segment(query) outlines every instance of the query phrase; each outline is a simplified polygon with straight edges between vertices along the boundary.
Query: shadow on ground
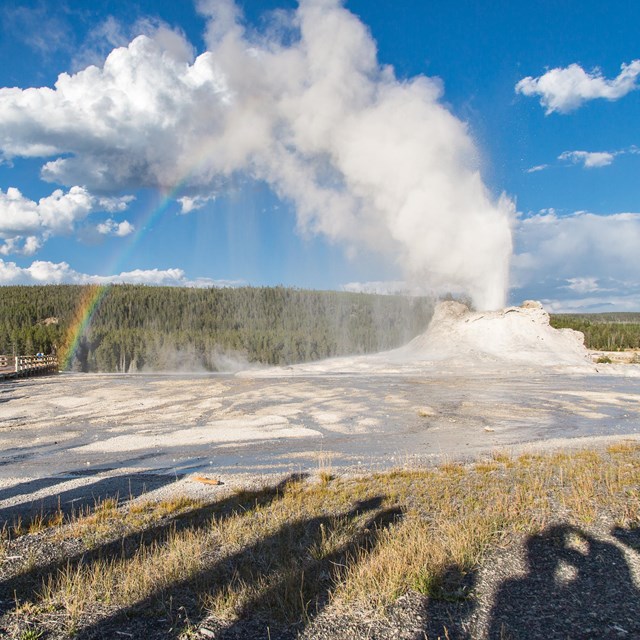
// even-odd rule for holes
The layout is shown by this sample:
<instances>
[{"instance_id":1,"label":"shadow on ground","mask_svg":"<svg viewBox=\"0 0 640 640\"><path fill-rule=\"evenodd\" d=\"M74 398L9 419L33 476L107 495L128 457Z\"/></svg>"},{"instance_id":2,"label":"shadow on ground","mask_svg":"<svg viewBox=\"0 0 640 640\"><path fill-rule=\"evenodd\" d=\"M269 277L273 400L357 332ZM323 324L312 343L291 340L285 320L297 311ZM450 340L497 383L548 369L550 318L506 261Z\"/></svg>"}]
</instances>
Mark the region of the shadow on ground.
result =
<instances>
[{"instance_id":1,"label":"shadow on ground","mask_svg":"<svg viewBox=\"0 0 640 640\"><path fill-rule=\"evenodd\" d=\"M228 556L213 555L206 568L188 579L177 579L127 607L93 623L86 619L74 637L78 640L104 640L117 637L180 638L204 629L220 640L264 638L283 640L317 637L316 619L327 607L331 593L343 583L347 575L375 549L384 531L403 516L400 509L383 509L384 496L377 496L331 516L320 516L293 521ZM415 640L513 640L611 638L640 638L640 591L634 580L631 556L640 552L640 528L615 528L609 537L595 536L569 524L558 524L525 539L526 571L493 586L491 600L478 598L483 587L477 573L452 565L429 583L430 597L414 600L416 607L405 620L406 626L383 624L377 630L363 627L351 636L340 631L340 619L333 628L331 617L322 621L322 638L399 638ZM218 521L275 503L305 478L303 474L290 476L274 487L239 494L165 519L156 525L80 553L31 568L0 583L0 614L11 614L17 604L30 600L46 580L79 567L90 567L106 559L125 560L146 549L152 549L166 542L177 531L206 531L214 517ZM250 588L238 604L236 619L225 623L207 611L211 598L224 597L231 586L245 585ZM342 536L339 546L325 544L336 532ZM39 637L59 637L53 629Z\"/></svg>"},{"instance_id":2,"label":"shadow on ground","mask_svg":"<svg viewBox=\"0 0 640 640\"><path fill-rule=\"evenodd\" d=\"M33 500L26 500L20 503L0 508L0 530L5 526L10 527L19 520L26 524L35 517L45 517L60 512L66 517L81 513L89 513L99 504L108 498L114 498L121 502L132 499L176 481L179 476L165 474L143 473L126 474L102 478L92 483L61 491L55 491L54 487L74 478L86 477L104 473L105 469L94 470L83 469L66 473L62 476L46 477L16 484L0 490L0 501L14 498L27 497L41 489L52 489L46 497Z\"/></svg>"},{"instance_id":3,"label":"shadow on ground","mask_svg":"<svg viewBox=\"0 0 640 640\"><path fill-rule=\"evenodd\" d=\"M304 519L287 524L271 535L218 562L191 579L177 582L94 626L86 628L77 636L78 640L94 640L110 638L116 633L148 638L179 638L187 628L198 629L204 621L216 638L228 640L232 638L295 638L327 606L331 591L337 587L346 572L375 548L380 533L403 515L399 509L381 509L382 496L356 503L349 511L337 515ZM225 625L214 619L206 620L207 613L202 605L205 600L220 594L230 585L240 583L262 587L257 595L245 601L235 622ZM346 528L355 526L355 532L345 543L328 555L320 555L317 550L337 527ZM356 526L355 519L368 516L362 525Z\"/></svg>"},{"instance_id":4,"label":"shadow on ground","mask_svg":"<svg viewBox=\"0 0 640 640\"><path fill-rule=\"evenodd\" d=\"M61 571L73 571L80 566L90 567L99 561L107 559L128 559L145 548L150 548L161 544L178 531L196 531L208 526L212 518L223 519L257 505L267 505L279 498L284 490L293 483L302 481L304 475L293 475L273 487L253 492L245 492L206 506L193 509L165 519L161 524L124 536L69 557L65 557L43 565L39 565L18 575L0 582L0 615L10 613L16 605L32 598L49 579L57 577ZM114 627L109 634L103 637L114 637Z\"/></svg>"},{"instance_id":5,"label":"shadow on ground","mask_svg":"<svg viewBox=\"0 0 640 640\"><path fill-rule=\"evenodd\" d=\"M496 591L490 612L475 611L474 591L476 575L462 573L454 568L441 577L442 590L427 601L422 612L426 624L413 639L484 640L504 640L640 638L640 591L635 583L623 549L640 551L640 529L614 529L611 533L621 545L598 539L576 527L562 523L530 537L526 540L527 575L504 580Z\"/></svg>"}]
</instances>

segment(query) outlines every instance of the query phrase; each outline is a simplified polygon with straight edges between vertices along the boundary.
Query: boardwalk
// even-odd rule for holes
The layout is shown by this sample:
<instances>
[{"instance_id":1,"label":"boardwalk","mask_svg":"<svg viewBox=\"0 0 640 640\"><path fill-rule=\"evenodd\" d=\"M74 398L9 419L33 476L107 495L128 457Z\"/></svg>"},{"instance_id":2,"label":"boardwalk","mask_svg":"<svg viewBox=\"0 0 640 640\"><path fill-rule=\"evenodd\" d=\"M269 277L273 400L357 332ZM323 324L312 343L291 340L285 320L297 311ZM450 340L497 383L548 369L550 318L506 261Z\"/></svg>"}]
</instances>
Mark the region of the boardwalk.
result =
<instances>
[{"instance_id":1,"label":"boardwalk","mask_svg":"<svg viewBox=\"0 0 640 640\"><path fill-rule=\"evenodd\" d=\"M58 361L57 356L53 355L44 356L12 356L0 355L0 379L4 379L54 373L58 372Z\"/></svg>"}]
</instances>

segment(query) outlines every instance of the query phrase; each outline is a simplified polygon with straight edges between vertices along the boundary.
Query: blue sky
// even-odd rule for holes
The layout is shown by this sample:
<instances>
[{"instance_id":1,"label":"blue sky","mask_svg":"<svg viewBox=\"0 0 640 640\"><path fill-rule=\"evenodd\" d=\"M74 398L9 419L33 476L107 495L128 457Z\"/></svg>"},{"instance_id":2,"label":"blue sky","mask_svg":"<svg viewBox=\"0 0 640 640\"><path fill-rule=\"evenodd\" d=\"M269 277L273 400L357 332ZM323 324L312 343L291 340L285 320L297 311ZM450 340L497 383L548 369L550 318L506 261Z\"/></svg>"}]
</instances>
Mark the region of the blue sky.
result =
<instances>
[{"instance_id":1,"label":"blue sky","mask_svg":"<svg viewBox=\"0 0 640 640\"><path fill-rule=\"evenodd\" d=\"M497 306L506 287L511 304L535 297L554 310L640 310L640 157L637 29L640 7L636 2L599 3L419 2L308 0L304 2L169 2L8 2L0 7L0 174L0 283L125 281L198 285L240 283L354 290L466 291L481 306Z\"/></svg>"}]
</instances>

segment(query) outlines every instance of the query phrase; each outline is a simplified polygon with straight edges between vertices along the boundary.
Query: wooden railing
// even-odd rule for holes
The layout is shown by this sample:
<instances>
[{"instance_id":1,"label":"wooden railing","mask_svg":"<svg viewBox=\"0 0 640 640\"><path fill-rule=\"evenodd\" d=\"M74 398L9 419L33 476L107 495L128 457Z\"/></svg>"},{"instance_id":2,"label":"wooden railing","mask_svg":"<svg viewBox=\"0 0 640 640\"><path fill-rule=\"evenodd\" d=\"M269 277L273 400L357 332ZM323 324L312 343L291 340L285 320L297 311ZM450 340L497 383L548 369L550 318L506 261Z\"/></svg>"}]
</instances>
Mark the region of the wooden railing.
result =
<instances>
[{"instance_id":1,"label":"wooden railing","mask_svg":"<svg viewBox=\"0 0 640 640\"><path fill-rule=\"evenodd\" d=\"M57 356L53 355L13 356L0 355L0 377L14 377L44 374L58 372L59 366Z\"/></svg>"}]
</instances>

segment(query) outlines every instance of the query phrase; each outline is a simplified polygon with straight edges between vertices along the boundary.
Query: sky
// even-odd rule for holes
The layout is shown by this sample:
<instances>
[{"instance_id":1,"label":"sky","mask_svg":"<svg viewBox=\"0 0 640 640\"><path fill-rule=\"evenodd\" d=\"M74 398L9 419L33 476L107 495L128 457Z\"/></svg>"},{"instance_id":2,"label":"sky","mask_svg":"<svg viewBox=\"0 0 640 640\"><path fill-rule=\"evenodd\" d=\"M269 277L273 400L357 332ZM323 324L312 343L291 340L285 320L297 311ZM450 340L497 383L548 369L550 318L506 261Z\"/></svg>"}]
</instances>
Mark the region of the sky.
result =
<instances>
[{"instance_id":1,"label":"sky","mask_svg":"<svg viewBox=\"0 0 640 640\"><path fill-rule=\"evenodd\" d=\"M0 284L131 282L192 286L281 285L306 288L469 295L480 309L538 299L551 311L640 311L640 99L639 4L635 2L512 2L351 0L257 1L206 0L158 1L4 0L0 8Z\"/></svg>"}]
</instances>

